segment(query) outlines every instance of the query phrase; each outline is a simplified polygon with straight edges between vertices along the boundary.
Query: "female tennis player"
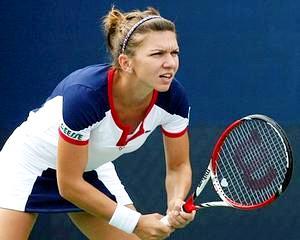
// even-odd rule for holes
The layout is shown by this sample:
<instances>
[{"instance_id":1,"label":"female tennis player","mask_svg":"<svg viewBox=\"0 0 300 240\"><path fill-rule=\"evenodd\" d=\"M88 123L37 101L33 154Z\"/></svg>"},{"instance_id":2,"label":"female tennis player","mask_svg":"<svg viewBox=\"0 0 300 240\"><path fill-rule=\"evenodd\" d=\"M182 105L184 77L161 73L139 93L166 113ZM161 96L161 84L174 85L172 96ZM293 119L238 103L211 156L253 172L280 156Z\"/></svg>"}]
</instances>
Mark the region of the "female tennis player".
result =
<instances>
[{"instance_id":1,"label":"female tennis player","mask_svg":"<svg viewBox=\"0 0 300 240\"><path fill-rule=\"evenodd\" d=\"M39 213L51 213L66 212L77 227L90 239L165 239L177 228L182 228L194 219L195 213L184 213L179 210L191 185L191 170L189 158L189 143L187 130L189 106L183 87L174 77L178 69L179 63L178 55L179 51L174 23L160 16L157 10L149 8L144 11L137 10L125 13L113 8L104 18L103 23L109 49L112 56L112 63L94 65L75 71L61 81L40 108L30 112L28 118L11 135L1 151L0 158L0 240L27 239ZM168 204L168 213L170 226L165 225L159 220L163 217L157 213L143 215L137 211L119 179L111 162L123 154L131 152L139 148L156 127L162 128L167 170L165 179Z\"/></svg>"}]
</instances>

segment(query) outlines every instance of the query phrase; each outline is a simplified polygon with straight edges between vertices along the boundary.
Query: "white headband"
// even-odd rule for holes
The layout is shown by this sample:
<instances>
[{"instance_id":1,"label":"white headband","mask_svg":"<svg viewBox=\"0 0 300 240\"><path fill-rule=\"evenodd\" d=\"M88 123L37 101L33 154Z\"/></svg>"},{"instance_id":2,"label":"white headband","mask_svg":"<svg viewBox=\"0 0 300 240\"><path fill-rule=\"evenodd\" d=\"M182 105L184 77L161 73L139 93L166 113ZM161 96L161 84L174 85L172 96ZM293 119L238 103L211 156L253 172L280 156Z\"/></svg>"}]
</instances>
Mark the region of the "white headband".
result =
<instances>
[{"instance_id":1,"label":"white headband","mask_svg":"<svg viewBox=\"0 0 300 240\"><path fill-rule=\"evenodd\" d=\"M127 46L129 39L134 31L142 24L147 21L153 19L157 18L161 18L161 16L155 15L152 15L148 16L142 19L132 26L132 27L128 32L125 38L124 39L121 50L121 53L125 53L124 52Z\"/></svg>"}]
</instances>

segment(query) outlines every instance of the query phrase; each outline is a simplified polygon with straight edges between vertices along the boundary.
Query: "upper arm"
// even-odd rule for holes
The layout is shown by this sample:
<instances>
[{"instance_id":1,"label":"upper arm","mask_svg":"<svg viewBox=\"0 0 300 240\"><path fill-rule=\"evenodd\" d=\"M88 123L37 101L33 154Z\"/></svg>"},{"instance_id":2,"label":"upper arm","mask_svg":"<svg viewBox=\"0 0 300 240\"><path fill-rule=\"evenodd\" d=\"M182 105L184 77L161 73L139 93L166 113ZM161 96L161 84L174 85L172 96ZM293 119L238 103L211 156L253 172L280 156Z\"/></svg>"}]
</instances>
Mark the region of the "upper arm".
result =
<instances>
[{"instance_id":1,"label":"upper arm","mask_svg":"<svg viewBox=\"0 0 300 240\"><path fill-rule=\"evenodd\" d=\"M169 137L165 135L163 136L165 155L167 165L167 169L172 170L170 169L175 169L181 165L184 164L188 164L189 166L189 141L188 132L185 132L182 136L174 138L175 137Z\"/></svg>"},{"instance_id":2,"label":"upper arm","mask_svg":"<svg viewBox=\"0 0 300 240\"><path fill-rule=\"evenodd\" d=\"M58 145L58 153L59 163L68 163L70 168L77 166L82 170L84 169L87 160L88 144L91 131L95 128L97 124L104 116L104 111L101 104L101 97L92 89L82 85L76 84L67 87L63 90L62 113L59 129L59 133L60 137Z\"/></svg>"},{"instance_id":3,"label":"upper arm","mask_svg":"<svg viewBox=\"0 0 300 240\"><path fill-rule=\"evenodd\" d=\"M100 117L99 112L95 111L96 105L99 106L98 101L99 101L92 89L79 85L73 85L64 90L63 94L62 113L62 117L59 129L59 137L57 153L57 171L58 183L61 191L63 186L67 186L71 181L82 180L82 175L86 167L88 159L88 144L91 130Z\"/></svg>"},{"instance_id":4,"label":"upper arm","mask_svg":"<svg viewBox=\"0 0 300 240\"><path fill-rule=\"evenodd\" d=\"M82 176L88 161L88 145L76 145L68 142L61 137L60 136L58 144L57 165L57 174L58 184L60 191L65 191L67 186L78 181L82 180Z\"/></svg>"}]
</instances>

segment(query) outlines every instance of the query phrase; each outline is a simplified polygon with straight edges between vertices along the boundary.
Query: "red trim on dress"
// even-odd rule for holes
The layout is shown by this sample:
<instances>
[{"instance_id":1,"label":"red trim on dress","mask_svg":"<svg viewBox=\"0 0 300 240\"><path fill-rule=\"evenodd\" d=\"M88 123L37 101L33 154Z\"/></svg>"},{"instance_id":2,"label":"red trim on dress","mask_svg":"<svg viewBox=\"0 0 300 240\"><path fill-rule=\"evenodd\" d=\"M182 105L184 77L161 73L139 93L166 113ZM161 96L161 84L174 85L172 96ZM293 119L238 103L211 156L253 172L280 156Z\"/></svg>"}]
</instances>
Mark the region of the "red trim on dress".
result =
<instances>
[{"instance_id":1,"label":"red trim on dress","mask_svg":"<svg viewBox=\"0 0 300 240\"><path fill-rule=\"evenodd\" d=\"M158 93L156 90L153 90L152 98L144 117L141 123L138 131L134 135L129 138L128 137L132 131L132 130L131 126L123 124L119 118L114 106L113 95L113 80L116 69L112 68L108 70L108 95L111 112L112 117L117 126L123 131L121 136L119 140L116 145L117 146L124 146L130 141L138 137L143 134L144 134L145 131L143 125L145 119L153 107L157 99Z\"/></svg>"},{"instance_id":2,"label":"red trim on dress","mask_svg":"<svg viewBox=\"0 0 300 240\"><path fill-rule=\"evenodd\" d=\"M162 128L161 128L164 135L168 137L175 138L179 137L183 135L187 132L188 128L187 126L183 131L176 133L172 133L168 132Z\"/></svg>"},{"instance_id":3,"label":"red trim on dress","mask_svg":"<svg viewBox=\"0 0 300 240\"><path fill-rule=\"evenodd\" d=\"M59 129L58 132L59 130L59 134L61 138L62 138L69 143L76 145L87 145L89 141L88 140L82 141L77 140L70 138L67 136Z\"/></svg>"}]
</instances>

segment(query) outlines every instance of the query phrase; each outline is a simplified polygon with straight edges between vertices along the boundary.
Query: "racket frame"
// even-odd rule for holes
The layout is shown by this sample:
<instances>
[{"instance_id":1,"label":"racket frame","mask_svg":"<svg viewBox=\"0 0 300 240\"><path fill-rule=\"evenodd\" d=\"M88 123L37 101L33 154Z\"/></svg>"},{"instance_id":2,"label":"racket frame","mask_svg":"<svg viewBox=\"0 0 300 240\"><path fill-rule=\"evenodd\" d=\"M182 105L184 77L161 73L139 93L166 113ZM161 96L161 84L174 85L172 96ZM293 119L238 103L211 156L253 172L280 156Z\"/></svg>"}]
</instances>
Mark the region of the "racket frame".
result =
<instances>
[{"instance_id":1,"label":"racket frame","mask_svg":"<svg viewBox=\"0 0 300 240\"><path fill-rule=\"evenodd\" d=\"M203 177L200 182L196 188L195 192L193 192L182 207L184 211L189 212L203 208L212 207L230 207L237 208L243 210L251 210L263 207L269 204L275 200L285 190L289 183L292 175L293 163L292 150L287 137L283 129L272 119L264 115L258 114L254 114L245 117L230 124L223 132L216 143L211 155L211 159L208 167ZM252 205L243 205L239 203L233 201L229 198L225 194L219 181L216 174L217 162L219 158L219 154L221 147L224 142L226 138L232 131L232 130L245 121L253 120L253 119L265 121L269 125L277 132L284 144L287 157L287 170L284 181L281 186L275 194L271 197L265 201L258 204ZM208 182L210 178L211 179L215 190L222 201L217 201L202 203L198 205L195 204L195 199L199 197L205 186Z\"/></svg>"}]
</instances>

